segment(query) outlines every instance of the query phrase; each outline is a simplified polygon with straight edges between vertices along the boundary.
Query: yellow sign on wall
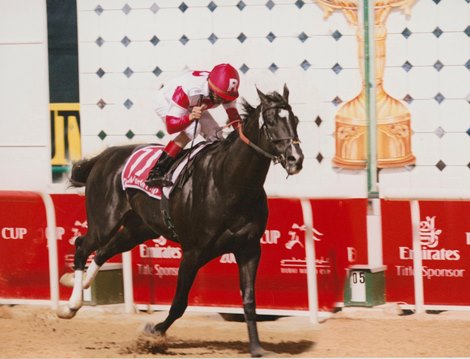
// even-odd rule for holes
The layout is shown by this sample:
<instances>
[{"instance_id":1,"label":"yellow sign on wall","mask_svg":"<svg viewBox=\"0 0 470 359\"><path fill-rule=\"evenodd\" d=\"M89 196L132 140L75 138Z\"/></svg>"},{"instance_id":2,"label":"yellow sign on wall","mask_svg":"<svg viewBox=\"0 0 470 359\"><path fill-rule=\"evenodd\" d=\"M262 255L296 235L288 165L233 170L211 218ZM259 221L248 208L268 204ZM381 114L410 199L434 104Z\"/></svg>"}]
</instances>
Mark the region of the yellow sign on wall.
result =
<instances>
[{"instance_id":1,"label":"yellow sign on wall","mask_svg":"<svg viewBox=\"0 0 470 359\"><path fill-rule=\"evenodd\" d=\"M81 159L81 147L80 124L80 107L79 103L52 103L50 106L51 132L51 146L52 150L51 157L51 163L53 167L58 166L69 167L71 163Z\"/></svg>"}]
</instances>

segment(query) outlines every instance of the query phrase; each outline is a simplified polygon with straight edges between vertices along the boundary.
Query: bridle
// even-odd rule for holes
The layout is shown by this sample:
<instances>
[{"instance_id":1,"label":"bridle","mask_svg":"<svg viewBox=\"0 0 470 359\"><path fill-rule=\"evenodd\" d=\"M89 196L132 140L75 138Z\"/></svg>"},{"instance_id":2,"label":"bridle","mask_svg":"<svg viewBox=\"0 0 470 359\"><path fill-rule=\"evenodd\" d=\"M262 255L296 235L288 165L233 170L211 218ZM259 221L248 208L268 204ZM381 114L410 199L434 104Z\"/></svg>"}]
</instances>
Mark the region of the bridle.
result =
<instances>
[{"instance_id":1,"label":"bridle","mask_svg":"<svg viewBox=\"0 0 470 359\"><path fill-rule=\"evenodd\" d=\"M274 164L286 162L286 154L287 150L291 145L295 145L300 144L300 139L296 136L290 136L278 138L273 138L269 132L268 132L265 120L265 113L270 110L276 110L276 114L279 109L287 109L283 106L277 105L262 108L261 113L263 120L262 128L267 139L271 146L274 147L273 144L283 141L290 141L284 153L278 154L275 155L264 150L249 140L243 132L243 127L241 119L233 122L238 122L239 126L238 127L239 135L241 140L257 152L264 156L273 161ZM289 108L289 114L291 114L291 110Z\"/></svg>"}]
</instances>

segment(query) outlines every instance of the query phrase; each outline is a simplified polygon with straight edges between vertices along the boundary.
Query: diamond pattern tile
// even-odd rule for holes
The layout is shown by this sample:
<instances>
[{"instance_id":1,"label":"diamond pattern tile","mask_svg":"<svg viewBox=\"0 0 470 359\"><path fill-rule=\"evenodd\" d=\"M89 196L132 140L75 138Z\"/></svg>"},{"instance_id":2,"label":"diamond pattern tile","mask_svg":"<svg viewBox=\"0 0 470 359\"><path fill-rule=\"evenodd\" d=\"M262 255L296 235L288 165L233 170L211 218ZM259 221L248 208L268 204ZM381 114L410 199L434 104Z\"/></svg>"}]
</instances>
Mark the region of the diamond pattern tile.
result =
<instances>
[{"instance_id":1,"label":"diamond pattern tile","mask_svg":"<svg viewBox=\"0 0 470 359\"><path fill-rule=\"evenodd\" d=\"M99 68L96 73L97 76L101 78L105 75L105 71L101 68Z\"/></svg>"},{"instance_id":2,"label":"diamond pattern tile","mask_svg":"<svg viewBox=\"0 0 470 359\"><path fill-rule=\"evenodd\" d=\"M102 109L107 105L105 101L102 99L101 99L97 102L97 106L101 109Z\"/></svg>"},{"instance_id":3,"label":"diamond pattern tile","mask_svg":"<svg viewBox=\"0 0 470 359\"><path fill-rule=\"evenodd\" d=\"M316 157L316 160L319 162L317 163L321 163L323 160L324 159L323 155L319 152Z\"/></svg>"},{"instance_id":4,"label":"diamond pattern tile","mask_svg":"<svg viewBox=\"0 0 470 359\"><path fill-rule=\"evenodd\" d=\"M413 65L408 61L406 61L402 66L403 69L407 72L408 72L412 69Z\"/></svg>"},{"instance_id":5,"label":"diamond pattern tile","mask_svg":"<svg viewBox=\"0 0 470 359\"><path fill-rule=\"evenodd\" d=\"M183 1L178 7L178 8L183 14L188 8L188 7Z\"/></svg>"},{"instance_id":6,"label":"diamond pattern tile","mask_svg":"<svg viewBox=\"0 0 470 359\"><path fill-rule=\"evenodd\" d=\"M433 31L432 33L438 38L443 34L443 31L438 27L436 27Z\"/></svg>"},{"instance_id":7,"label":"diamond pattern tile","mask_svg":"<svg viewBox=\"0 0 470 359\"><path fill-rule=\"evenodd\" d=\"M155 47L160 41L158 37L154 35L151 39L150 41Z\"/></svg>"},{"instance_id":8,"label":"diamond pattern tile","mask_svg":"<svg viewBox=\"0 0 470 359\"><path fill-rule=\"evenodd\" d=\"M96 44L100 47L105 43L104 39L102 37L98 37L95 41Z\"/></svg>"},{"instance_id":9,"label":"diamond pattern tile","mask_svg":"<svg viewBox=\"0 0 470 359\"><path fill-rule=\"evenodd\" d=\"M243 1L239 1L236 6L237 6L237 7L241 12L246 6L246 5Z\"/></svg>"},{"instance_id":10,"label":"diamond pattern tile","mask_svg":"<svg viewBox=\"0 0 470 359\"><path fill-rule=\"evenodd\" d=\"M341 65L337 63L332 67L332 70L337 74L339 74L343 69Z\"/></svg>"},{"instance_id":11,"label":"diamond pattern tile","mask_svg":"<svg viewBox=\"0 0 470 359\"><path fill-rule=\"evenodd\" d=\"M343 36L341 32L337 30L336 30L332 33L332 37L337 41Z\"/></svg>"},{"instance_id":12,"label":"diamond pattern tile","mask_svg":"<svg viewBox=\"0 0 470 359\"><path fill-rule=\"evenodd\" d=\"M408 28L405 28L402 32L401 34L407 39L412 35L411 29L410 31Z\"/></svg>"},{"instance_id":13,"label":"diamond pattern tile","mask_svg":"<svg viewBox=\"0 0 470 359\"><path fill-rule=\"evenodd\" d=\"M212 0L207 6L208 9L212 12L214 12L216 10L217 6Z\"/></svg>"},{"instance_id":14,"label":"diamond pattern tile","mask_svg":"<svg viewBox=\"0 0 470 359\"><path fill-rule=\"evenodd\" d=\"M123 13L127 15L131 12L132 8L126 3L123 7L122 9Z\"/></svg>"},{"instance_id":15,"label":"diamond pattern tile","mask_svg":"<svg viewBox=\"0 0 470 359\"><path fill-rule=\"evenodd\" d=\"M179 40L181 44L185 45L189 42L189 38L185 35L183 35Z\"/></svg>"},{"instance_id":16,"label":"diamond pattern tile","mask_svg":"<svg viewBox=\"0 0 470 359\"><path fill-rule=\"evenodd\" d=\"M125 99L127 100L123 103L124 107L125 107L129 110L134 104L130 99Z\"/></svg>"},{"instance_id":17,"label":"diamond pattern tile","mask_svg":"<svg viewBox=\"0 0 470 359\"><path fill-rule=\"evenodd\" d=\"M445 169L446 165L442 160L439 160L438 163L437 162L435 166L441 171L443 171Z\"/></svg>"},{"instance_id":18,"label":"diamond pattern tile","mask_svg":"<svg viewBox=\"0 0 470 359\"><path fill-rule=\"evenodd\" d=\"M246 36L243 32L239 34L237 38L240 42L241 43L243 43L247 38Z\"/></svg>"},{"instance_id":19,"label":"diamond pattern tile","mask_svg":"<svg viewBox=\"0 0 470 359\"><path fill-rule=\"evenodd\" d=\"M437 71L441 71L441 70L444 66L444 65L441 61L437 60L434 64L433 66Z\"/></svg>"},{"instance_id":20,"label":"diamond pattern tile","mask_svg":"<svg viewBox=\"0 0 470 359\"><path fill-rule=\"evenodd\" d=\"M304 60L300 65L306 72L311 66L311 64L306 60Z\"/></svg>"},{"instance_id":21,"label":"diamond pattern tile","mask_svg":"<svg viewBox=\"0 0 470 359\"><path fill-rule=\"evenodd\" d=\"M319 128L320 126L321 125L323 121L320 117L321 116L317 116L314 122L315 122L315 123Z\"/></svg>"},{"instance_id":22,"label":"diamond pattern tile","mask_svg":"<svg viewBox=\"0 0 470 359\"><path fill-rule=\"evenodd\" d=\"M308 39L308 35L304 32L303 32L298 35L298 39L303 43Z\"/></svg>"},{"instance_id":23,"label":"diamond pattern tile","mask_svg":"<svg viewBox=\"0 0 470 359\"><path fill-rule=\"evenodd\" d=\"M267 40L272 43L276 38L276 35L274 33L270 32L266 37Z\"/></svg>"},{"instance_id":24,"label":"diamond pattern tile","mask_svg":"<svg viewBox=\"0 0 470 359\"><path fill-rule=\"evenodd\" d=\"M440 105L445 99L444 95L440 94L442 93L437 93L434 98Z\"/></svg>"},{"instance_id":25,"label":"diamond pattern tile","mask_svg":"<svg viewBox=\"0 0 470 359\"><path fill-rule=\"evenodd\" d=\"M465 64L464 66L469 70L470 70L470 58Z\"/></svg>"},{"instance_id":26,"label":"diamond pattern tile","mask_svg":"<svg viewBox=\"0 0 470 359\"><path fill-rule=\"evenodd\" d=\"M126 35L121 41L121 42L126 48L131 42L131 41Z\"/></svg>"},{"instance_id":27,"label":"diamond pattern tile","mask_svg":"<svg viewBox=\"0 0 470 359\"><path fill-rule=\"evenodd\" d=\"M107 134L102 130L98 133L98 137L102 140L104 140L107 136Z\"/></svg>"},{"instance_id":28,"label":"diamond pattern tile","mask_svg":"<svg viewBox=\"0 0 470 359\"><path fill-rule=\"evenodd\" d=\"M156 77L160 76L162 72L162 70L157 66L152 72Z\"/></svg>"},{"instance_id":29,"label":"diamond pattern tile","mask_svg":"<svg viewBox=\"0 0 470 359\"><path fill-rule=\"evenodd\" d=\"M128 139L132 139L135 135L132 130L129 130L125 135Z\"/></svg>"},{"instance_id":30,"label":"diamond pattern tile","mask_svg":"<svg viewBox=\"0 0 470 359\"><path fill-rule=\"evenodd\" d=\"M444 129L443 128L439 126L434 132L435 133L437 137L442 138L445 134L446 133Z\"/></svg>"},{"instance_id":31,"label":"diamond pattern tile","mask_svg":"<svg viewBox=\"0 0 470 359\"><path fill-rule=\"evenodd\" d=\"M214 44L218 39L218 38L213 32L208 38L209 42L212 44Z\"/></svg>"},{"instance_id":32,"label":"diamond pattern tile","mask_svg":"<svg viewBox=\"0 0 470 359\"><path fill-rule=\"evenodd\" d=\"M274 73L279 69L277 65L274 63L273 63L269 66L269 70L273 73Z\"/></svg>"},{"instance_id":33,"label":"diamond pattern tile","mask_svg":"<svg viewBox=\"0 0 470 359\"><path fill-rule=\"evenodd\" d=\"M470 25L468 26L467 27L464 31L466 35L470 37Z\"/></svg>"},{"instance_id":34,"label":"diamond pattern tile","mask_svg":"<svg viewBox=\"0 0 470 359\"><path fill-rule=\"evenodd\" d=\"M411 104L414 100L414 99L411 95L407 94L403 99L406 103Z\"/></svg>"},{"instance_id":35,"label":"diamond pattern tile","mask_svg":"<svg viewBox=\"0 0 470 359\"><path fill-rule=\"evenodd\" d=\"M243 74L247 73L249 69L249 67L245 64L243 64L239 69Z\"/></svg>"},{"instance_id":36,"label":"diamond pattern tile","mask_svg":"<svg viewBox=\"0 0 470 359\"><path fill-rule=\"evenodd\" d=\"M160 7L155 3L153 3L150 8L150 11L155 14L160 10Z\"/></svg>"},{"instance_id":37,"label":"diamond pattern tile","mask_svg":"<svg viewBox=\"0 0 470 359\"><path fill-rule=\"evenodd\" d=\"M336 106L340 105L343 102L341 98L337 96L332 100L332 103Z\"/></svg>"},{"instance_id":38,"label":"diamond pattern tile","mask_svg":"<svg viewBox=\"0 0 470 359\"><path fill-rule=\"evenodd\" d=\"M273 10L272 9L275 5L275 3L271 0L269 0L265 5L269 10Z\"/></svg>"},{"instance_id":39,"label":"diamond pattern tile","mask_svg":"<svg viewBox=\"0 0 470 359\"><path fill-rule=\"evenodd\" d=\"M160 139L161 139L165 137L165 132L164 132L160 130L160 131L157 132L156 137Z\"/></svg>"},{"instance_id":40,"label":"diamond pattern tile","mask_svg":"<svg viewBox=\"0 0 470 359\"><path fill-rule=\"evenodd\" d=\"M97 5L97 6L94 10L94 11L99 17L104 11L104 9L100 6L102 5Z\"/></svg>"},{"instance_id":41,"label":"diamond pattern tile","mask_svg":"<svg viewBox=\"0 0 470 359\"><path fill-rule=\"evenodd\" d=\"M130 78L134 73L134 71L129 67L127 67L123 72L124 75L128 78Z\"/></svg>"},{"instance_id":42,"label":"diamond pattern tile","mask_svg":"<svg viewBox=\"0 0 470 359\"><path fill-rule=\"evenodd\" d=\"M295 4L297 7L297 8L301 9L305 4L306 3L302 0L297 0L295 3Z\"/></svg>"}]
</instances>

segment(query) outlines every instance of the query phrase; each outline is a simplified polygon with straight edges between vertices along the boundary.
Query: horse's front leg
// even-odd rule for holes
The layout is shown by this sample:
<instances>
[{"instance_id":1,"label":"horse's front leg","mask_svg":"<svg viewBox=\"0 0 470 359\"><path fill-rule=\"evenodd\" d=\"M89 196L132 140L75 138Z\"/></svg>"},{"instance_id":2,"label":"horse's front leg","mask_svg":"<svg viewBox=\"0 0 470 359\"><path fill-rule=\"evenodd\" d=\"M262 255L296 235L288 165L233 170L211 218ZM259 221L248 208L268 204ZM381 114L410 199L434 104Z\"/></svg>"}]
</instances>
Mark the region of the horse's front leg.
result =
<instances>
[{"instance_id":1,"label":"horse's front leg","mask_svg":"<svg viewBox=\"0 0 470 359\"><path fill-rule=\"evenodd\" d=\"M173 322L182 316L186 309L188 304L188 299L189 293L197 273L199 269L202 265L199 260L199 253L194 251L183 253L183 258L179 267L176 291L168 316L163 322L156 324L158 325L147 324L144 330L145 332L153 334L164 335Z\"/></svg>"},{"instance_id":2,"label":"horse's front leg","mask_svg":"<svg viewBox=\"0 0 470 359\"><path fill-rule=\"evenodd\" d=\"M245 247L234 254L238 263L240 280L240 286L242 294L244 314L248 329L249 338L250 352L252 357L260 357L266 354L260 343L258 334L256 318L255 285L256 275L261 253L259 241L250 248Z\"/></svg>"}]
</instances>

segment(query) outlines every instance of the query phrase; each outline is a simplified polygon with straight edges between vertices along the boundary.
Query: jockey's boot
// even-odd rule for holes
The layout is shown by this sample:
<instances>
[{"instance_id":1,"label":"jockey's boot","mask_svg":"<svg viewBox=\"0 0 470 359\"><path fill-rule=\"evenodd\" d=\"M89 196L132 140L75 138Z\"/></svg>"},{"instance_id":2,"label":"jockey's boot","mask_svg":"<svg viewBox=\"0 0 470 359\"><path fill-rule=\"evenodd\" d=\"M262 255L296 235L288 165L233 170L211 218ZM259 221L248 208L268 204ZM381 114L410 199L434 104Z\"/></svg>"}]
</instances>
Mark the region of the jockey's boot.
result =
<instances>
[{"instance_id":1,"label":"jockey's boot","mask_svg":"<svg viewBox=\"0 0 470 359\"><path fill-rule=\"evenodd\" d=\"M167 173L175 161L178 154L182 149L182 148L172 141L170 141L163 151L155 166L151 170L145 183L150 187L167 187L173 185L172 181L168 178Z\"/></svg>"},{"instance_id":2,"label":"jockey's boot","mask_svg":"<svg viewBox=\"0 0 470 359\"><path fill-rule=\"evenodd\" d=\"M157 163L151 170L145 183L150 187L165 187L170 186L173 184L169 178L167 178L167 173L170 168L176 159L172 157L167 154L167 153L163 151Z\"/></svg>"}]
</instances>

